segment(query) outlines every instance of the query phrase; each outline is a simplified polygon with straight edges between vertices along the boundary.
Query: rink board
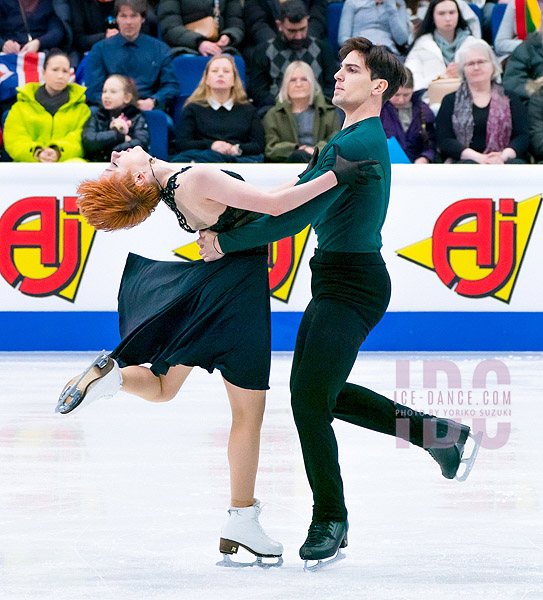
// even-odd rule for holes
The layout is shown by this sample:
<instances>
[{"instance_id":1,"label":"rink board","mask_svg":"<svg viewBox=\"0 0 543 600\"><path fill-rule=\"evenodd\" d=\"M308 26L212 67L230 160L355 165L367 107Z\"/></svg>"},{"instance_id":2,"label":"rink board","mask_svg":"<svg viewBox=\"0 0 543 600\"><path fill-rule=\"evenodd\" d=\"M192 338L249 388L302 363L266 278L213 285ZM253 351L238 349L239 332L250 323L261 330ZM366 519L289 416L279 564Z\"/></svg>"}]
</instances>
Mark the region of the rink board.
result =
<instances>
[{"instance_id":1,"label":"rink board","mask_svg":"<svg viewBox=\"0 0 543 600\"><path fill-rule=\"evenodd\" d=\"M394 285L388 313L363 346L368 350L522 351L543 349L543 281L538 257L543 256L543 238L540 212L543 170L542 166L394 165L389 212L383 232L383 253ZM50 165L1 164L2 192L0 200L0 350L90 350L114 347L118 340L116 298L123 267L128 251L159 260L195 259L194 236L181 230L171 212L162 204L146 222L132 230L113 233L96 232L78 215L74 197L79 181L99 175L104 164ZM309 230L270 247L270 277L274 350L292 350L300 317L310 297L310 273L308 264L317 240ZM295 165L241 165L235 169L249 182L269 188L295 177L300 168Z\"/></svg>"}]
</instances>

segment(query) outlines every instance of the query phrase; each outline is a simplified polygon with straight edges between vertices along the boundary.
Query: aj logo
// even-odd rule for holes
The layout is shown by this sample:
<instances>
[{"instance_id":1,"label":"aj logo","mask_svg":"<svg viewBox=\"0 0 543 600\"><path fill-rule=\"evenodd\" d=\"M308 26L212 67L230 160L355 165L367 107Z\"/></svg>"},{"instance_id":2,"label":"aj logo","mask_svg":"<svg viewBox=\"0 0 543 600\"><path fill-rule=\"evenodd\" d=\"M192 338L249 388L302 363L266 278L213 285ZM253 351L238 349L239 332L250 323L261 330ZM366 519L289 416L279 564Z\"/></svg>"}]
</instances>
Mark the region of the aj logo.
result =
<instances>
[{"instance_id":1,"label":"aj logo","mask_svg":"<svg viewBox=\"0 0 543 600\"><path fill-rule=\"evenodd\" d=\"M465 199L454 203L443 211L437 220L431 237L397 251L398 256L434 271L445 285L460 295L471 298L493 297L509 304L541 203L541 194L518 203L508 198L499 199L498 205L490 198Z\"/></svg>"},{"instance_id":2,"label":"aj logo","mask_svg":"<svg viewBox=\"0 0 543 600\"><path fill-rule=\"evenodd\" d=\"M0 218L0 273L9 284L25 295L40 297L56 295L70 302L74 302L95 233L94 228L88 225L79 213L75 197L64 197L62 210L58 199L54 197L30 197L19 200L9 207Z\"/></svg>"},{"instance_id":3,"label":"aj logo","mask_svg":"<svg viewBox=\"0 0 543 600\"><path fill-rule=\"evenodd\" d=\"M302 231L296 235L268 245L268 261L270 292L271 296L288 304L288 302L310 232L310 225ZM174 250L174 254L184 259L191 261L200 260L199 248L196 242L187 245Z\"/></svg>"}]
</instances>

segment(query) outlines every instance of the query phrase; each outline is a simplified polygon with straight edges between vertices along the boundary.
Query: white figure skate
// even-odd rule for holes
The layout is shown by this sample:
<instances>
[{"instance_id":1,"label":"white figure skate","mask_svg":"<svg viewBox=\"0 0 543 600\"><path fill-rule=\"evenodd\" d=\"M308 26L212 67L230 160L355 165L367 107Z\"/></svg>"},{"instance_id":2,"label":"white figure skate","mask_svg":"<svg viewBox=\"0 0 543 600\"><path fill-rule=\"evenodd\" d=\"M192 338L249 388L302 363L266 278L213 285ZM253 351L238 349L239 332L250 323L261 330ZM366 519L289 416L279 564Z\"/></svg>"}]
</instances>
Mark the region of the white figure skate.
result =
<instances>
[{"instance_id":1,"label":"white figure skate","mask_svg":"<svg viewBox=\"0 0 543 600\"><path fill-rule=\"evenodd\" d=\"M265 533L258 520L261 510L259 499L255 499L254 505L246 508L229 507L229 516L221 531L220 546L220 551L223 555L223 560L218 562L217 566L234 567L257 566L264 568L278 567L283 564L282 554L283 550L282 544L273 540ZM256 556L256 560L249 563L235 562L231 560L230 555L236 553L241 546ZM279 559L274 563L266 563L261 559L266 557Z\"/></svg>"},{"instance_id":2,"label":"white figure skate","mask_svg":"<svg viewBox=\"0 0 543 600\"><path fill-rule=\"evenodd\" d=\"M66 414L72 411L76 408L85 400L86 405L100 398L106 398L111 397L117 393L121 388L122 382L122 377L118 363L103 351L83 373L75 377L66 385L59 398L55 412Z\"/></svg>"}]
</instances>

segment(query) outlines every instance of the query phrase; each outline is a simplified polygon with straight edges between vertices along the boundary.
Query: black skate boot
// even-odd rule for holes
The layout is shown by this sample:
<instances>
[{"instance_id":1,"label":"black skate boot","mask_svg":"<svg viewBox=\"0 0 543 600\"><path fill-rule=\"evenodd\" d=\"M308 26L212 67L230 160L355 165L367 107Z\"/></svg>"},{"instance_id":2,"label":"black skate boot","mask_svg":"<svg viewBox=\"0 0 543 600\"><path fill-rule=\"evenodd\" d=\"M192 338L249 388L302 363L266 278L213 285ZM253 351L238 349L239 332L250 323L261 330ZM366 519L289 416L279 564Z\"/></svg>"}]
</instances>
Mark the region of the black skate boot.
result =
<instances>
[{"instance_id":1,"label":"black skate boot","mask_svg":"<svg viewBox=\"0 0 543 600\"><path fill-rule=\"evenodd\" d=\"M480 443L480 436L476 437L470 433L470 429L468 426L459 424L453 421L449 421L442 419L438 419L440 425L447 423L449 431L457 440L453 444L449 443L448 447L440 446L436 440L434 447L427 448L428 452L439 465L443 476L448 479L456 479L459 481L464 481L470 473L477 455ZM466 443L468 438L472 438L474 442L474 447L469 457L463 458ZM458 474L461 464L465 464L465 468L463 474Z\"/></svg>"},{"instance_id":2,"label":"black skate boot","mask_svg":"<svg viewBox=\"0 0 543 600\"><path fill-rule=\"evenodd\" d=\"M317 570L328 564L341 560L345 558L340 549L346 547L348 543L347 537L348 525L348 521L312 521L308 531L307 537L299 552L300 557L305 561L304 570L311 571ZM314 560L319 561L314 565L308 566L309 560ZM323 562L325 558L330 558L330 560Z\"/></svg>"}]
</instances>

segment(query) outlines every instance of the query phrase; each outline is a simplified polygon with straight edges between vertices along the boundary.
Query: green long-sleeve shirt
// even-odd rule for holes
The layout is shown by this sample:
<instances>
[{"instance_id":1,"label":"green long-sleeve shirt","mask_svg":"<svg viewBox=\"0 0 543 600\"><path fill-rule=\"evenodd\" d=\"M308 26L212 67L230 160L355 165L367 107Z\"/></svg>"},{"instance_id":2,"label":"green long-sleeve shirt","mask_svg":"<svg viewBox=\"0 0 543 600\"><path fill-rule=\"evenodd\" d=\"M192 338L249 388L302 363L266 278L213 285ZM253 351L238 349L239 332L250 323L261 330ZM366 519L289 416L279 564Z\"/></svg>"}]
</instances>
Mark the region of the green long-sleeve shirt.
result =
<instances>
[{"instance_id":1,"label":"green long-sleeve shirt","mask_svg":"<svg viewBox=\"0 0 543 600\"><path fill-rule=\"evenodd\" d=\"M370 180L368 184L357 186L356 191L344 185L336 186L299 207L282 215L274 217L266 215L241 227L219 235L219 243L224 252L238 251L266 244L296 234L311 223L317 235L319 249L328 251L365 253L378 251L382 245L380 232L385 219L390 193L390 162L386 138L379 117L372 117L351 125L337 133L324 148L314 168L301 179L299 183L314 179L333 167L335 160L332 144L338 144L340 155L349 160L356 161L373 159L381 163L377 168L381 180Z\"/></svg>"}]
</instances>

